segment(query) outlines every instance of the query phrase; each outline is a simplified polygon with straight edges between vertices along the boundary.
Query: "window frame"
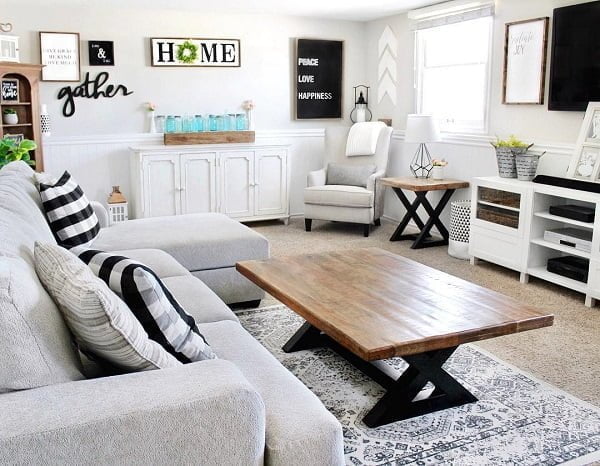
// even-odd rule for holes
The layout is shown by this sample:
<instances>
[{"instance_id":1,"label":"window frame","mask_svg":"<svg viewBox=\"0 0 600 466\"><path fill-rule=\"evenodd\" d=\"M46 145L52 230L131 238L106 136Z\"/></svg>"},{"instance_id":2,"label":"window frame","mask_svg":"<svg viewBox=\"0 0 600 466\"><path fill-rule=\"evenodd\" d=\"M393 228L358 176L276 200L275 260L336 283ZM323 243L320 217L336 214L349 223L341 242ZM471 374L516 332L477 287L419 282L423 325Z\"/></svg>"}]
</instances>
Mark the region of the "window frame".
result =
<instances>
[{"instance_id":1,"label":"window frame","mask_svg":"<svg viewBox=\"0 0 600 466\"><path fill-rule=\"evenodd\" d=\"M489 22L487 66L485 68L486 77L484 81L484 116L482 128L468 128L464 126L449 127L440 122L440 128L443 133L456 134L458 135L463 134L488 135L490 124L491 93L492 87L493 42L495 23L493 14L491 15L464 21L464 22L487 18ZM434 28L428 28L414 31L414 60L413 64L414 74L414 107L417 113L422 113L423 95L423 74L425 59L422 44L422 39L419 38L419 32L426 31ZM444 27L445 25L436 27Z\"/></svg>"}]
</instances>

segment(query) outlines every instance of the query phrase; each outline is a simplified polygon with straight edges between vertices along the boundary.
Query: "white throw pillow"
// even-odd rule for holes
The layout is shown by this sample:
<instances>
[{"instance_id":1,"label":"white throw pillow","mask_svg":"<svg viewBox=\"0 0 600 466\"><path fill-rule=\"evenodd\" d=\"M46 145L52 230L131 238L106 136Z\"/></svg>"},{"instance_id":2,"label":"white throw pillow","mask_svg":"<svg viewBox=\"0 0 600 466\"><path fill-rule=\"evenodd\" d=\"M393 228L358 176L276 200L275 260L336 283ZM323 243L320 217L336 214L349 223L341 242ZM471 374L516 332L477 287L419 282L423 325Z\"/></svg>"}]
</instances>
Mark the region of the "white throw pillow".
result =
<instances>
[{"instance_id":1,"label":"white throw pillow","mask_svg":"<svg viewBox=\"0 0 600 466\"><path fill-rule=\"evenodd\" d=\"M123 301L77 257L67 250L57 245L35 243L34 251L36 271L42 283L58 305L69 327L82 351L96 355L105 361L121 369L132 371L148 370L180 366L180 362L167 352L157 343L149 339L143 328Z\"/></svg>"}]
</instances>

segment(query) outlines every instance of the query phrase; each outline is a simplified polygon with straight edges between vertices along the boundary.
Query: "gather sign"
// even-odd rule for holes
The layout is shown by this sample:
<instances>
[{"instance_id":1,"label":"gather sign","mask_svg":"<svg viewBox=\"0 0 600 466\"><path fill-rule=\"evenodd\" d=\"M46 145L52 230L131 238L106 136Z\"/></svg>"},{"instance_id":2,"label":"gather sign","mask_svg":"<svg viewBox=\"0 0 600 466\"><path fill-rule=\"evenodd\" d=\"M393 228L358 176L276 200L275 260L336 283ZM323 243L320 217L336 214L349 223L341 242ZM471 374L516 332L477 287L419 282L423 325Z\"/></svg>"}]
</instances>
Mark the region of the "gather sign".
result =
<instances>
[{"instance_id":1,"label":"gather sign","mask_svg":"<svg viewBox=\"0 0 600 466\"><path fill-rule=\"evenodd\" d=\"M167 66L190 67L239 67L241 62L240 57L240 40L236 39L212 39L190 38L151 38L151 44L152 66L162 67Z\"/></svg>"}]
</instances>

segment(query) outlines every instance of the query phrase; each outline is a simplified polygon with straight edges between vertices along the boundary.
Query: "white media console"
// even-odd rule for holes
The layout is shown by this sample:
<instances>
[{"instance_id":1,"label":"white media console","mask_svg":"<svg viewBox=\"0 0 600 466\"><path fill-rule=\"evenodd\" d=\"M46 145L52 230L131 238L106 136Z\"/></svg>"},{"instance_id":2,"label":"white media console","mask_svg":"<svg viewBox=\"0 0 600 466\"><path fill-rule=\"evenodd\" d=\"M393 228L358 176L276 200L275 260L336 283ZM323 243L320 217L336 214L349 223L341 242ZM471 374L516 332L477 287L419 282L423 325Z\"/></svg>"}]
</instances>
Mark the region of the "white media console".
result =
<instances>
[{"instance_id":1,"label":"white media console","mask_svg":"<svg viewBox=\"0 0 600 466\"><path fill-rule=\"evenodd\" d=\"M530 275L585 294L585 304L590 307L594 306L596 299L600 299L600 194L498 177L479 177L472 181L472 198L471 227L469 253L473 265L480 259L519 271L521 283L527 283ZM591 252L582 251L566 245L558 244L544 240L544 231L563 227L571 227L593 231ZM546 267L548 259L567 255L581 257L589 260L589 270L587 283L575 280L547 271ZM595 221L591 223L584 222L550 214L549 206L575 204L591 207L595 210Z\"/></svg>"}]
</instances>

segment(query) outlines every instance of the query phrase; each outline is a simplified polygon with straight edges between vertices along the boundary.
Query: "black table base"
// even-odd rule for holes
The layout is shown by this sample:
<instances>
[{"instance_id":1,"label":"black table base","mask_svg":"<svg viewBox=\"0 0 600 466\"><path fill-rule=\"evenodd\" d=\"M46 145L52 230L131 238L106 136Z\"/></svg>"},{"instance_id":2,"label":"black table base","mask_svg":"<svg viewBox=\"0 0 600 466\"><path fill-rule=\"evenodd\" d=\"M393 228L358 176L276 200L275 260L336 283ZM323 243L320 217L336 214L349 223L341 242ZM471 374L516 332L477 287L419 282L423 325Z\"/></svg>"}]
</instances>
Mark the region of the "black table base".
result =
<instances>
[{"instance_id":1,"label":"black table base","mask_svg":"<svg viewBox=\"0 0 600 466\"><path fill-rule=\"evenodd\" d=\"M477 398L441 367L457 348L457 346L413 355L401 356L410 366L396 379L391 377L371 363L360 358L307 322L306 321L282 348L287 353L323 346L330 347L369 377L388 390L385 394L367 414L363 419L364 424L372 428L477 401ZM435 388L429 391L422 391L429 381Z\"/></svg>"},{"instance_id":2,"label":"black table base","mask_svg":"<svg viewBox=\"0 0 600 466\"><path fill-rule=\"evenodd\" d=\"M406 213L399 225L391 237L389 241L413 240L412 249L417 249L435 246L448 245L449 233L439 218L455 190L451 189L446 190L435 208L431 204L427 198L427 191L415 191L416 199L411 203L401 188L394 187L393 190L406 209ZM411 219L412 219L420 230L418 234L403 234ZM430 232L433 226L436 226L443 239L438 240L432 239ZM418 213L418 209L422 205L430 218L424 223Z\"/></svg>"}]
</instances>

